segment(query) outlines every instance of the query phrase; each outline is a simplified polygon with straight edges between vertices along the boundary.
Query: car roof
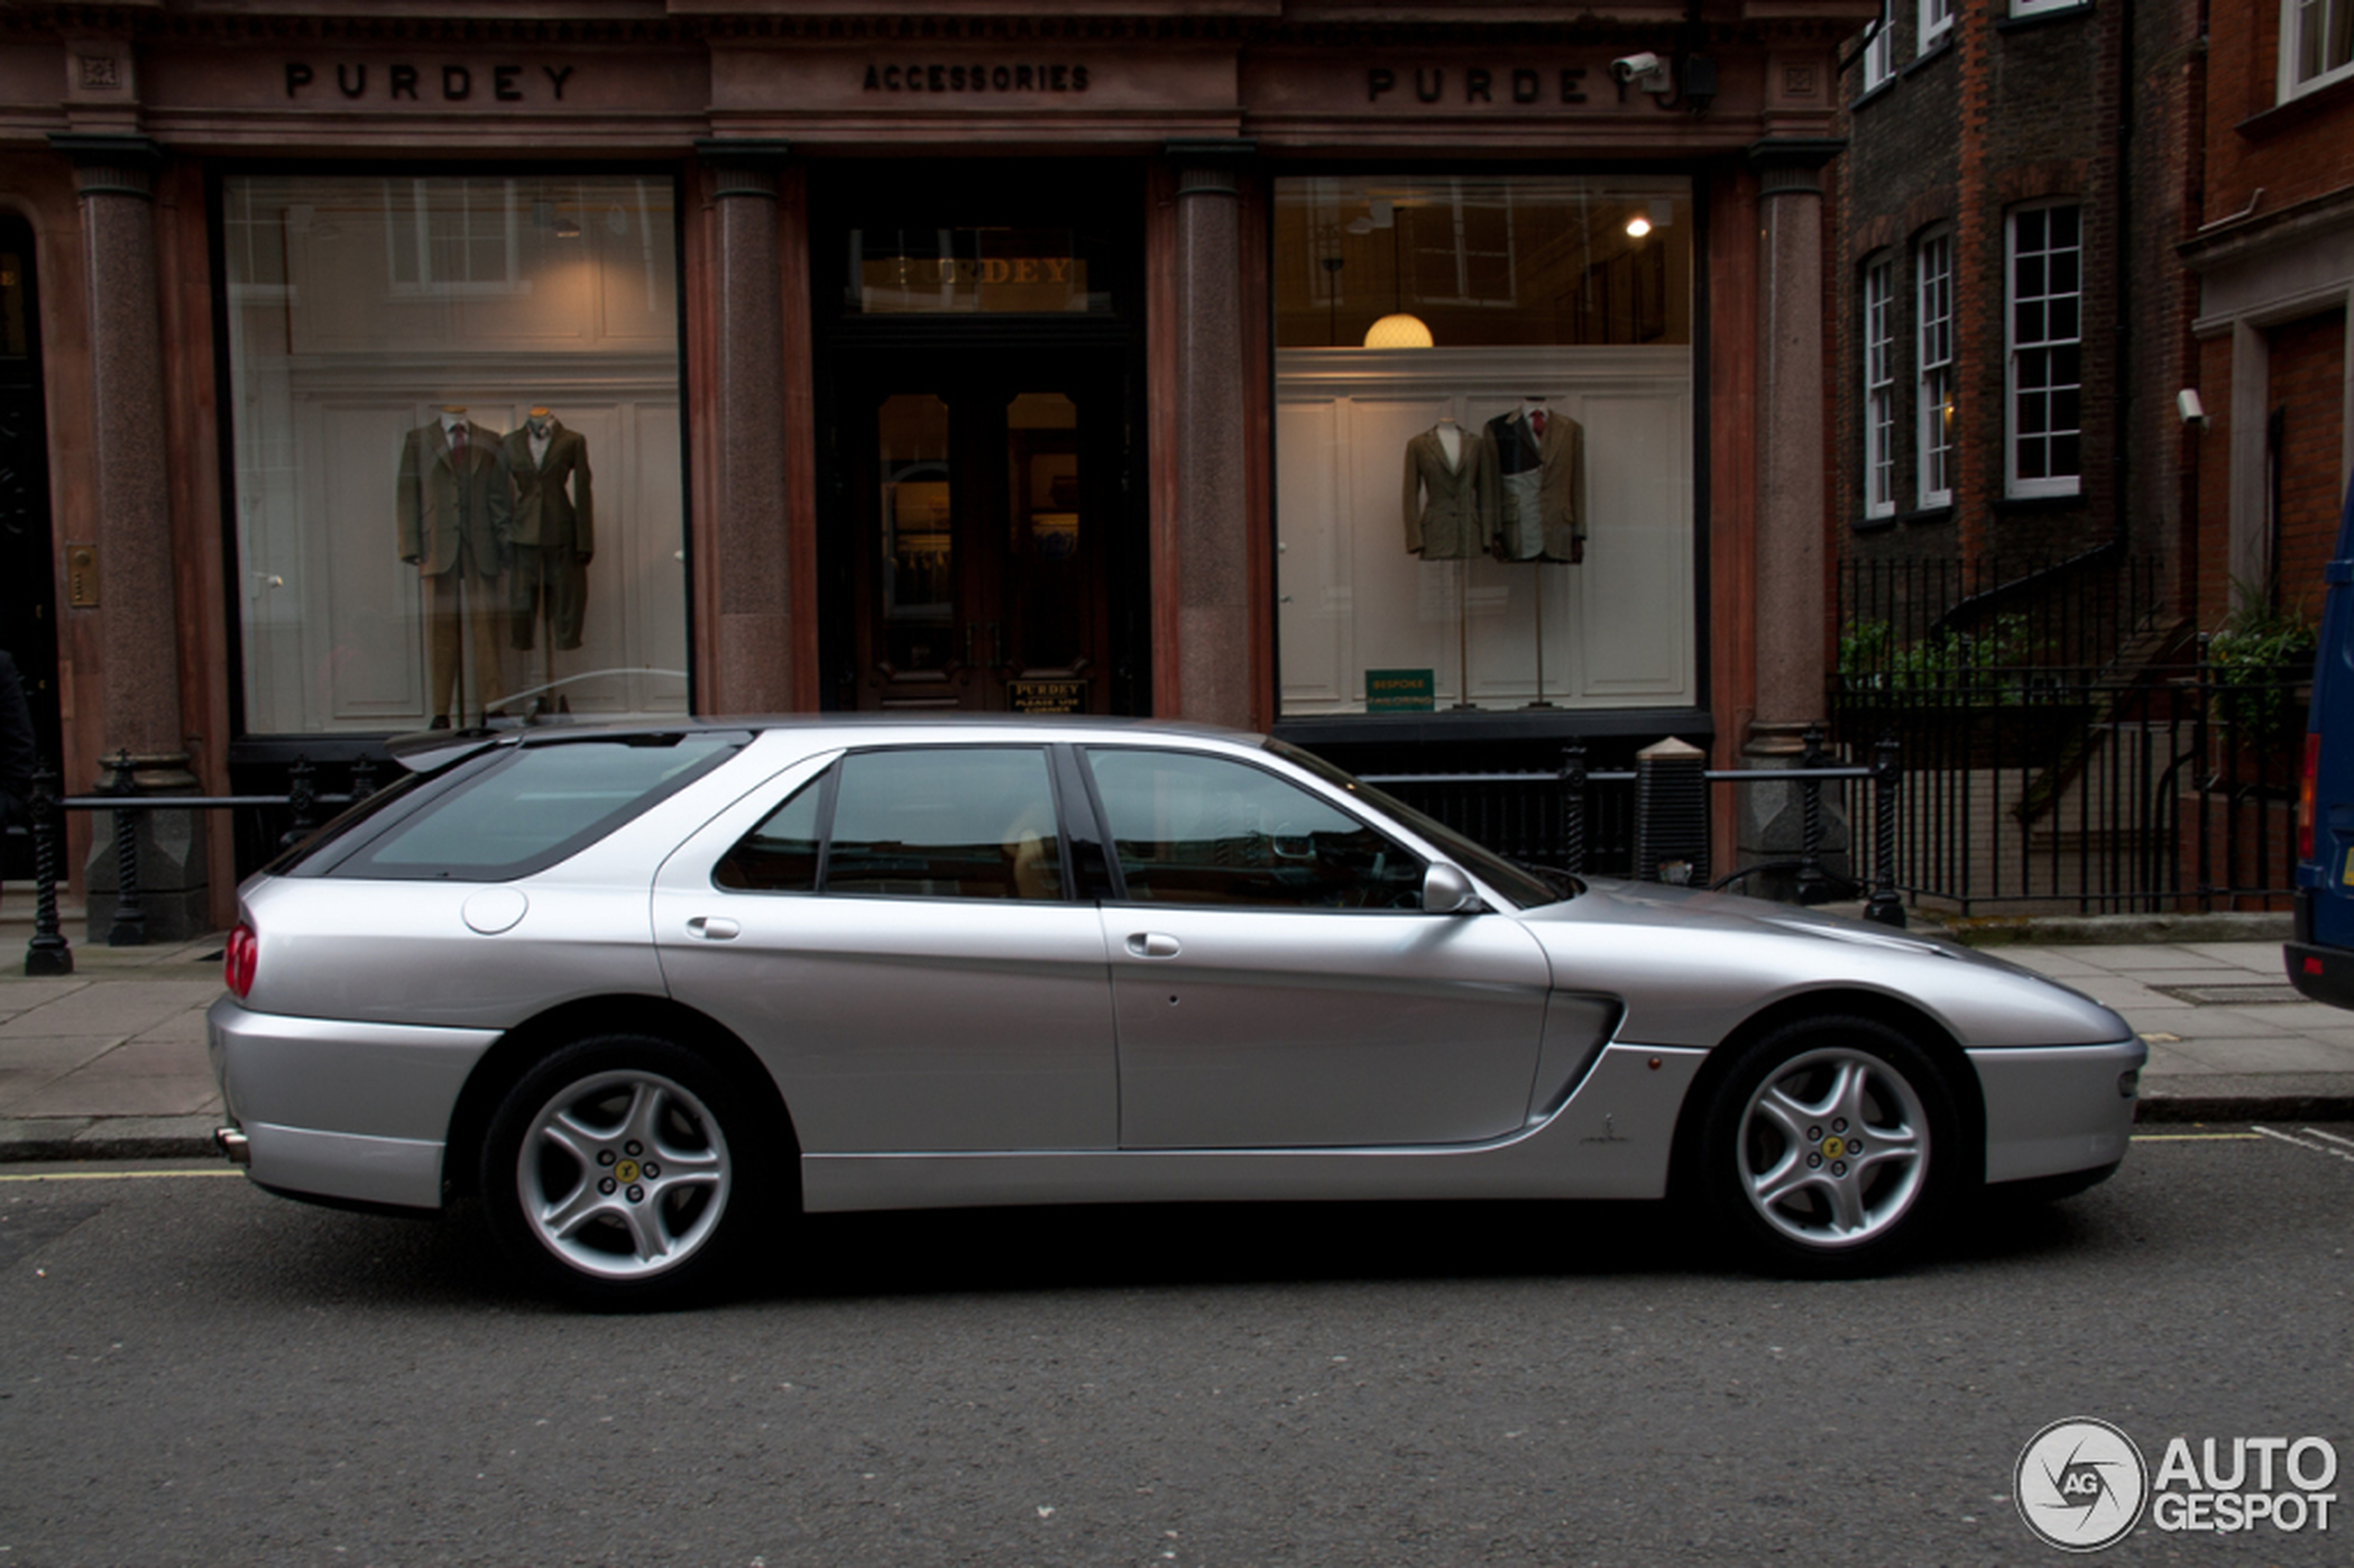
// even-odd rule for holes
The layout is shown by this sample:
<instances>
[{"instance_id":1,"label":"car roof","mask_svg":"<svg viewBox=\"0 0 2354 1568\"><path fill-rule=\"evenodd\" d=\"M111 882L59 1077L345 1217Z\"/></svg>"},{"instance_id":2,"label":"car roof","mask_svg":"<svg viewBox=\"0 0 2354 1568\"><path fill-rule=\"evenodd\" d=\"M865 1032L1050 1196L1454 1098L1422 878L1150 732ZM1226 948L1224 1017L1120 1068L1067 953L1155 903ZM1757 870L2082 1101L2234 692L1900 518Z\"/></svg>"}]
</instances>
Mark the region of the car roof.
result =
<instances>
[{"instance_id":1,"label":"car roof","mask_svg":"<svg viewBox=\"0 0 2354 1568\"><path fill-rule=\"evenodd\" d=\"M840 730L846 743L889 735L942 741L1015 738L1030 742L1152 737L1221 740L1253 746L1265 743L1263 734L1193 721L1060 714L1052 715L956 713L897 714L856 712L750 715L704 715L612 720L576 720L567 715L487 728L418 731L392 737L386 743L388 754L403 767L419 772L431 771L461 758L500 744L539 745L630 737L796 731L809 735Z\"/></svg>"}]
</instances>

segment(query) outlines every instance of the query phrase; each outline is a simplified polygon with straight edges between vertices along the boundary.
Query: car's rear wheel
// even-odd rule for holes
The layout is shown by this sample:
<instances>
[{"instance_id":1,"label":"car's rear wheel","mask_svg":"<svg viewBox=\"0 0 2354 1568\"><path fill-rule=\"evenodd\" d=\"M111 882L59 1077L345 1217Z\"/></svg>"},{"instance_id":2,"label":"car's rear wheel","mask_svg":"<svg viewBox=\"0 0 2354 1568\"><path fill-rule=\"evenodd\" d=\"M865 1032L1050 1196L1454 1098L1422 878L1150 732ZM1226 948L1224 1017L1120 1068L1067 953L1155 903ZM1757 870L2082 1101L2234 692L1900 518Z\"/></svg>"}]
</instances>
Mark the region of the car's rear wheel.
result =
<instances>
[{"instance_id":1,"label":"car's rear wheel","mask_svg":"<svg viewBox=\"0 0 2354 1568\"><path fill-rule=\"evenodd\" d=\"M756 1208L764 1155L725 1078L705 1060L674 1043L652 1036L613 1035L575 1042L541 1060L511 1088L491 1120L482 1154L481 1188L494 1230L509 1258L534 1282L576 1299L606 1307L668 1304L710 1287L731 1263Z\"/></svg>"},{"instance_id":2,"label":"car's rear wheel","mask_svg":"<svg viewBox=\"0 0 2354 1568\"><path fill-rule=\"evenodd\" d=\"M1900 1031L1869 1018L1830 1017L1788 1023L1742 1048L1708 1103L1699 1147L1701 1196L1723 1229L1755 1260L1778 1271L1821 1276L1853 1275L1885 1270L1912 1253L1949 1203L1964 1165L1953 1091L1934 1058Z\"/></svg>"}]
</instances>

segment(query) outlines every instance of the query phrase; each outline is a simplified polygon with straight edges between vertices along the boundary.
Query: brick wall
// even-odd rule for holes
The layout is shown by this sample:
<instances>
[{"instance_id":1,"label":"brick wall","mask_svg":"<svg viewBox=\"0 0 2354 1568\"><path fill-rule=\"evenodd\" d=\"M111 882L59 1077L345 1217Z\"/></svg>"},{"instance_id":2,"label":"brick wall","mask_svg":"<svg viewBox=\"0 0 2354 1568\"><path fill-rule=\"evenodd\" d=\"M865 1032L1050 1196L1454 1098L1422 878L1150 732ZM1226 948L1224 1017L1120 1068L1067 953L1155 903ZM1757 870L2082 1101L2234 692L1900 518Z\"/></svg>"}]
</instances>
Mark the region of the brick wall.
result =
<instances>
[{"instance_id":1,"label":"brick wall","mask_svg":"<svg viewBox=\"0 0 2354 1568\"><path fill-rule=\"evenodd\" d=\"M2267 0L2235 0L2212 6L2209 18L2208 69L2210 80L2210 117L2207 154L2208 221L2242 211L2261 186L2260 211L2272 212L2354 183L2354 133L2349 133L2349 109L2354 109L2354 83L2342 82L2286 104L2278 104L2281 6Z\"/></svg>"},{"instance_id":2,"label":"brick wall","mask_svg":"<svg viewBox=\"0 0 2354 1568\"><path fill-rule=\"evenodd\" d=\"M2322 601L2321 574L2334 549L2342 501L2341 467L2347 313L2339 309L2284 325L2270 333L2272 407L2282 411L2282 425L2276 559L2281 604L2318 620Z\"/></svg>"},{"instance_id":3,"label":"brick wall","mask_svg":"<svg viewBox=\"0 0 2354 1568\"><path fill-rule=\"evenodd\" d=\"M1915 54L1916 6L1892 6L1897 77L1849 107L1839 188L1841 237L1836 278L1835 503L1842 553L1866 559L1996 554L2021 561L2067 557L2121 535L2136 553L2169 552L2185 542L2184 440L2172 415L2173 391L2190 383L2189 289L2171 253L2196 224L2182 197L2199 138L2192 104L2198 24L2192 0L2158 0L2135 9L2130 30L2120 7L2095 6L2011 22L2003 5L1957 6L1952 46L1923 59ZM2021 203L2070 200L2082 209L2082 470L2077 496L2024 501L2007 499L2007 220ZM1913 246L1927 226L1955 225L1957 435L1955 504L1948 513L1914 516L1918 472L1915 397L1917 332ZM1895 259L1897 522L1865 521L1862 297L1864 264L1877 253ZM2120 359L2118 325L2135 324Z\"/></svg>"}]
</instances>

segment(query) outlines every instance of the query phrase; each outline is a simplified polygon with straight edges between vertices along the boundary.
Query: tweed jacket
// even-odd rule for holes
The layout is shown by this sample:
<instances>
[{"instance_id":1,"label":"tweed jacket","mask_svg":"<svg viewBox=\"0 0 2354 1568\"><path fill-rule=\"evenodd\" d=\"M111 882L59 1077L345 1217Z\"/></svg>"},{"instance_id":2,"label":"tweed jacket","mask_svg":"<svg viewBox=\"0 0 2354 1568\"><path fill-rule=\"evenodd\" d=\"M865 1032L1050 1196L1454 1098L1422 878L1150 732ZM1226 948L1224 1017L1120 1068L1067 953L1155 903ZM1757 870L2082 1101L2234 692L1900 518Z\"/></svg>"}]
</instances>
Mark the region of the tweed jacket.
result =
<instances>
[{"instance_id":1,"label":"tweed jacket","mask_svg":"<svg viewBox=\"0 0 2354 1568\"><path fill-rule=\"evenodd\" d=\"M1406 446L1402 508L1407 550L1427 560L1463 558L1486 553L1490 529L1481 438L1473 432L1462 432L1457 459L1450 464L1436 427L1412 437Z\"/></svg>"},{"instance_id":2,"label":"tweed jacket","mask_svg":"<svg viewBox=\"0 0 2354 1568\"><path fill-rule=\"evenodd\" d=\"M586 563L593 554L593 515L592 479L584 436L551 419L544 458L534 462L528 424L507 433L500 452L512 484L513 512L510 539L514 546L570 550L576 560Z\"/></svg>"},{"instance_id":3,"label":"tweed jacket","mask_svg":"<svg viewBox=\"0 0 2354 1568\"><path fill-rule=\"evenodd\" d=\"M424 575L441 575L458 564L462 537L471 555L474 573L492 576L506 565L512 503L500 453L500 434L468 421L466 452L462 473L441 424L437 419L410 431L403 443L396 496L399 558L416 564Z\"/></svg>"},{"instance_id":4,"label":"tweed jacket","mask_svg":"<svg viewBox=\"0 0 2354 1568\"><path fill-rule=\"evenodd\" d=\"M1582 425L1565 414L1549 411L1541 441L1533 432L1524 412L1517 411L1488 421L1484 449L1491 479L1489 494L1499 550L1505 561L1568 562L1577 557L1576 545L1586 537L1586 522L1579 498L1583 486L1584 445Z\"/></svg>"}]
</instances>

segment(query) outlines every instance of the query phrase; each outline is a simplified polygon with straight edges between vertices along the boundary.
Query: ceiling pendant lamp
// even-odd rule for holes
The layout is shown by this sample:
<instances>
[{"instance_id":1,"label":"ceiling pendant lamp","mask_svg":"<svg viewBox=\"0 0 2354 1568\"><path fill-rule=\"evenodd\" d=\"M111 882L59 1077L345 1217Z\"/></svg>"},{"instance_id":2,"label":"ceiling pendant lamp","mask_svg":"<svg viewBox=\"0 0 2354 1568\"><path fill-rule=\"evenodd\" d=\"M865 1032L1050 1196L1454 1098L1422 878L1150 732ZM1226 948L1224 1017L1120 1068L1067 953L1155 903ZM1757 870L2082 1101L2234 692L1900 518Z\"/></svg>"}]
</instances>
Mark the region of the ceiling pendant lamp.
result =
<instances>
[{"instance_id":1,"label":"ceiling pendant lamp","mask_svg":"<svg viewBox=\"0 0 2354 1568\"><path fill-rule=\"evenodd\" d=\"M1419 318L1410 313L1398 312L1381 317L1368 330L1362 345L1369 348L1427 348L1436 346L1430 328Z\"/></svg>"},{"instance_id":2,"label":"ceiling pendant lamp","mask_svg":"<svg viewBox=\"0 0 2354 1568\"><path fill-rule=\"evenodd\" d=\"M1364 348L1379 349L1428 348L1435 347L1435 338L1426 323L1404 309L1402 301L1403 279L1398 236L1403 225L1397 222L1395 208L1384 201L1373 214L1373 225L1391 228L1393 251L1392 265L1395 310L1373 322L1363 339Z\"/></svg>"}]
</instances>

